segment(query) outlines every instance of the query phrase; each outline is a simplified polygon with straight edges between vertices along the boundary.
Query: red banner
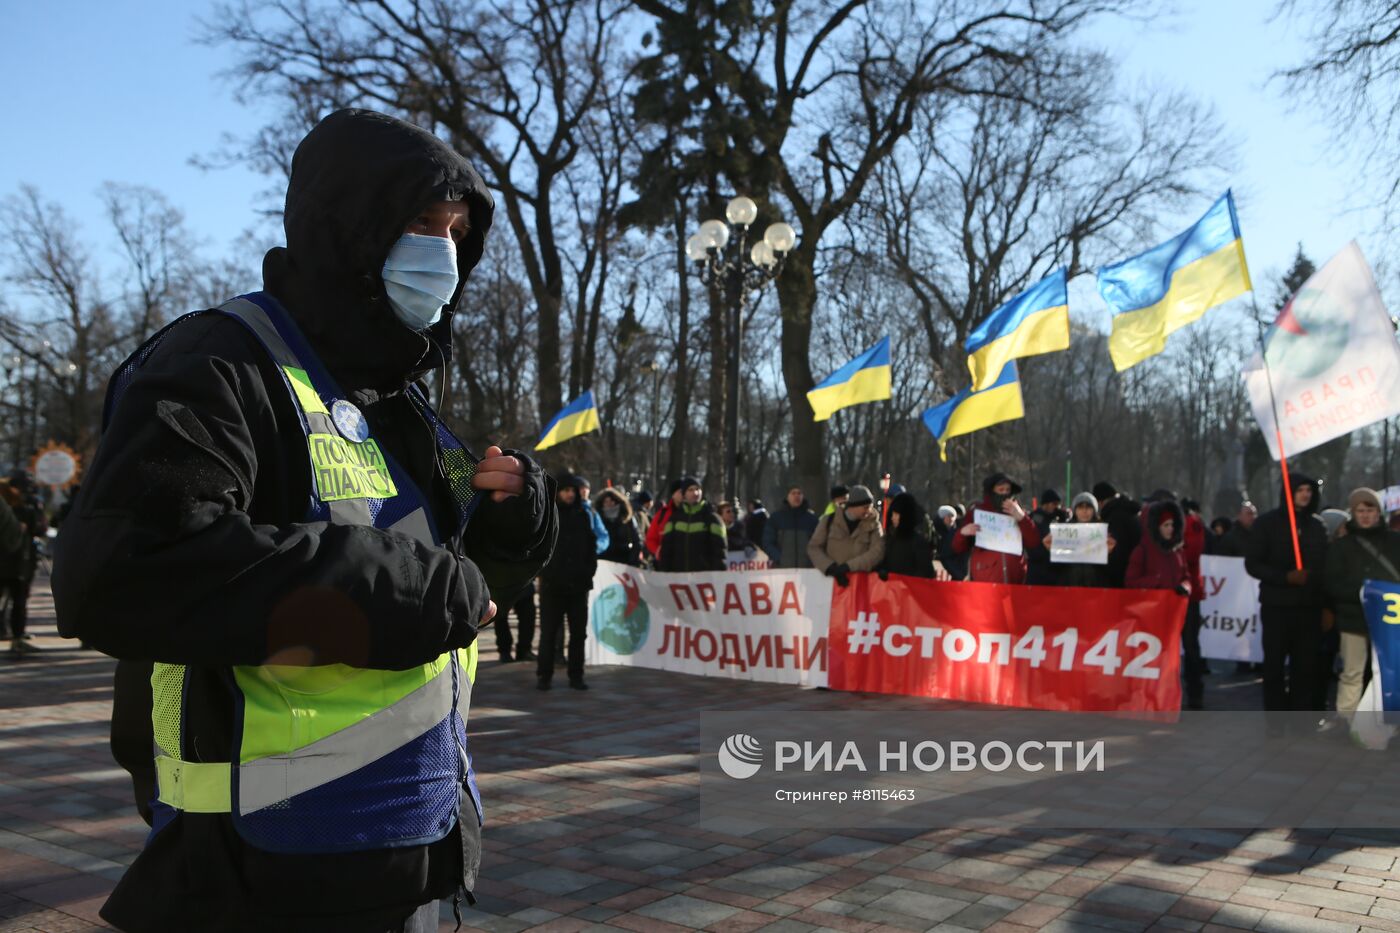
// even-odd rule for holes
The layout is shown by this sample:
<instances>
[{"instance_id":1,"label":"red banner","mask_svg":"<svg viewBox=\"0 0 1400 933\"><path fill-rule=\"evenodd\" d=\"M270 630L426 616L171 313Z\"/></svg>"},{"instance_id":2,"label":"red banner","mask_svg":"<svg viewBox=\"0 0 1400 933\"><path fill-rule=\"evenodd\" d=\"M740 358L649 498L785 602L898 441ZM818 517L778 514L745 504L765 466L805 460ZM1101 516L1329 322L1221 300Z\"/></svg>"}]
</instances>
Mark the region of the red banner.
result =
<instances>
[{"instance_id":1,"label":"red banner","mask_svg":"<svg viewBox=\"0 0 1400 933\"><path fill-rule=\"evenodd\" d=\"M896 576L883 583L875 574L852 574L850 587L834 585L829 634L829 684L832 689L913 695L998 705L1067 711L1164 711L1180 709L1179 652L1187 599L1169 591L1042 587L962 582L950 583Z\"/></svg>"}]
</instances>

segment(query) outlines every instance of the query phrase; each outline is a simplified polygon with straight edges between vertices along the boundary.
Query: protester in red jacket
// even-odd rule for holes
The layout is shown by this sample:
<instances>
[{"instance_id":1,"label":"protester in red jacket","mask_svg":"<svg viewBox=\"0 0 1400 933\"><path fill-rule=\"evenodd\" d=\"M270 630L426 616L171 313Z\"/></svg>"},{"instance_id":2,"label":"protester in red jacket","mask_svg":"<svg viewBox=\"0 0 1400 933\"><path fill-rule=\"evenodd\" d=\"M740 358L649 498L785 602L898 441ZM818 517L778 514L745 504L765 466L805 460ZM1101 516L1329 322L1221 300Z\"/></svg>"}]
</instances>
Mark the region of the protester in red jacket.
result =
<instances>
[{"instance_id":1,"label":"protester in red jacket","mask_svg":"<svg viewBox=\"0 0 1400 933\"><path fill-rule=\"evenodd\" d=\"M1012 517L1017 523L1022 538L1022 552L1018 556L985 549L975 546L975 535L982 529L974 522L975 512L970 512L961 519L952 540L952 549L956 555L971 553L968 579L974 582L1021 584L1025 581L1027 565L1027 551L1041 544L1041 538L1032 521L1014 497L1021 492L1021 487L1005 474L998 472L987 477L983 484L983 499L974 509L1003 513Z\"/></svg>"},{"instance_id":2,"label":"protester in red jacket","mask_svg":"<svg viewBox=\"0 0 1400 933\"><path fill-rule=\"evenodd\" d=\"M1130 588L1170 590L1197 601L1204 592L1199 579L1199 558L1204 546L1204 527L1197 516L1194 529L1190 520L1170 492L1164 490L1151 494L1143 511L1143 530L1141 542L1132 554L1127 567L1125 585ZM1198 602L1188 602L1182 633L1182 643L1185 654L1182 670L1186 709L1203 710L1203 666L1199 644L1200 615Z\"/></svg>"},{"instance_id":3,"label":"protester in red jacket","mask_svg":"<svg viewBox=\"0 0 1400 933\"><path fill-rule=\"evenodd\" d=\"M1206 550L1207 530L1199 511L1199 506L1194 500L1183 498L1180 502L1184 515L1185 523L1183 541L1183 548L1192 586L1191 600L1196 603L1204 596L1204 583L1201 573L1201 559Z\"/></svg>"},{"instance_id":4,"label":"protester in red jacket","mask_svg":"<svg viewBox=\"0 0 1400 933\"><path fill-rule=\"evenodd\" d=\"M1178 504L1172 498L1151 502L1144 510L1144 527L1142 539L1130 557L1126 572L1125 585L1130 588L1173 590L1183 595L1191 595L1192 584L1183 543L1184 517Z\"/></svg>"},{"instance_id":5,"label":"protester in red jacket","mask_svg":"<svg viewBox=\"0 0 1400 933\"><path fill-rule=\"evenodd\" d=\"M682 496L682 480L673 480L668 489L668 498L659 505L647 529L645 545L654 560L659 559L661 547L661 540L667 523L673 510L680 503Z\"/></svg>"}]
</instances>

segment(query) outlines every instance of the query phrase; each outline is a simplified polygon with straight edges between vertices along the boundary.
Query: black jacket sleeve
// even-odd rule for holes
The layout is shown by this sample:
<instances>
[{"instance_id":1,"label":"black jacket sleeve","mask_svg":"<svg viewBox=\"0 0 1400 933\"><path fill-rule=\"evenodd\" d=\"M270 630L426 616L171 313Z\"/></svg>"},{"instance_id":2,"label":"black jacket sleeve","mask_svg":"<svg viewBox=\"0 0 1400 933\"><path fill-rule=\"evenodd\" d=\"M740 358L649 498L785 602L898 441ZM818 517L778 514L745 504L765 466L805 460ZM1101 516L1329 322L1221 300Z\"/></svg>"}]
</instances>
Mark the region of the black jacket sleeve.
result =
<instances>
[{"instance_id":1,"label":"black jacket sleeve","mask_svg":"<svg viewBox=\"0 0 1400 933\"><path fill-rule=\"evenodd\" d=\"M0 498L0 556L5 556L18 551L24 541L24 537L20 523L14 512L6 501Z\"/></svg>"},{"instance_id":2,"label":"black jacket sleeve","mask_svg":"<svg viewBox=\"0 0 1400 933\"><path fill-rule=\"evenodd\" d=\"M555 506L557 483L532 458L513 448L502 453L519 458L526 466L524 493L496 503L489 494L483 494L476 512L466 529L464 544L466 555L480 568L499 611L514 604L552 555L558 535L558 518Z\"/></svg>"},{"instance_id":3,"label":"black jacket sleeve","mask_svg":"<svg viewBox=\"0 0 1400 933\"><path fill-rule=\"evenodd\" d=\"M53 587L60 631L121 659L207 665L344 663L361 668L400 669L426 662L448 648L469 645L487 606L487 589L478 567L446 550L373 527L289 521L254 522L254 496L297 504L285 514L303 515L311 475L303 438L279 432L268 387L278 377L239 324L176 326L136 376L117 405L72 513L57 541Z\"/></svg>"},{"instance_id":4,"label":"black jacket sleeve","mask_svg":"<svg viewBox=\"0 0 1400 933\"><path fill-rule=\"evenodd\" d=\"M1274 554L1274 543L1277 531L1275 517L1275 513L1270 513L1256 520L1254 531L1249 540L1244 557L1247 573L1264 583L1276 586L1288 586L1287 573L1294 568L1291 560L1281 567Z\"/></svg>"}]
</instances>

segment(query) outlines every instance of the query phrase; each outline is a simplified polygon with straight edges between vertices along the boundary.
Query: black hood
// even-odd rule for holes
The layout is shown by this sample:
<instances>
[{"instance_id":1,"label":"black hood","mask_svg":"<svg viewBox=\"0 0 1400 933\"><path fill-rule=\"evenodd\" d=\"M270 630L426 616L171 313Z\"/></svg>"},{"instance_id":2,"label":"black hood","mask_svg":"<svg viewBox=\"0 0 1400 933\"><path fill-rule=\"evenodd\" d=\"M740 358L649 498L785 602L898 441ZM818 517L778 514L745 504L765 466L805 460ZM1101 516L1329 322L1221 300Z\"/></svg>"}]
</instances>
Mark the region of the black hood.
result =
<instances>
[{"instance_id":1,"label":"black hood","mask_svg":"<svg viewBox=\"0 0 1400 933\"><path fill-rule=\"evenodd\" d=\"M984 496L990 496L994 487L1002 482L1007 482L1011 484L1011 496L1019 495L1022 491L1022 487L1018 483L1005 473L997 472L990 475L985 478L982 486Z\"/></svg>"},{"instance_id":2,"label":"black hood","mask_svg":"<svg viewBox=\"0 0 1400 933\"><path fill-rule=\"evenodd\" d=\"M1290 473L1290 481L1294 491L1301 486L1308 486L1312 488L1313 493L1311 502L1301 512L1310 515L1319 513L1321 500L1321 481L1315 480L1303 474ZM1280 509L1286 512L1288 507L1287 491L1280 490Z\"/></svg>"},{"instance_id":3,"label":"black hood","mask_svg":"<svg viewBox=\"0 0 1400 933\"><path fill-rule=\"evenodd\" d=\"M897 495L891 500L889 508L890 514L900 514L900 525L889 532L892 536L905 537L917 535L922 533L924 521L924 511L913 495L906 492Z\"/></svg>"},{"instance_id":4,"label":"black hood","mask_svg":"<svg viewBox=\"0 0 1400 933\"><path fill-rule=\"evenodd\" d=\"M494 211L493 199L480 176L460 154L430 132L392 117L367 110L345 109L326 116L301 142L294 155L283 220L287 246L271 249L264 258L264 287L286 307L344 390L396 391L451 359L451 322L467 276L480 259ZM440 321L425 332L415 332L398 321L389 304L381 274L386 257L409 223L426 207L443 199L467 203L471 230L457 248L459 284Z\"/></svg>"}]
</instances>

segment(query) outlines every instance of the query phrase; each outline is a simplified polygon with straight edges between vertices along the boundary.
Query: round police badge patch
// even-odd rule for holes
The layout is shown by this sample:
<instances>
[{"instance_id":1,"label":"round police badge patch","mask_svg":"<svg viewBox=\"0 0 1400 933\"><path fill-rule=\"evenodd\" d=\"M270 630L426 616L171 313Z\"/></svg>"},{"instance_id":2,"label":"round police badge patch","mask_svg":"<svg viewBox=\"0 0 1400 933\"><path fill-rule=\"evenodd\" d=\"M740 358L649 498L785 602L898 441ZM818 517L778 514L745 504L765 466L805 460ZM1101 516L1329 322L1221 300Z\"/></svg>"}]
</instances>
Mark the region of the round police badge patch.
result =
<instances>
[{"instance_id":1,"label":"round police badge patch","mask_svg":"<svg viewBox=\"0 0 1400 933\"><path fill-rule=\"evenodd\" d=\"M331 407L331 416L337 428L346 439L355 443L362 443L369 437L369 426L361 411L353 404L346 400L342 399L334 402Z\"/></svg>"}]
</instances>

